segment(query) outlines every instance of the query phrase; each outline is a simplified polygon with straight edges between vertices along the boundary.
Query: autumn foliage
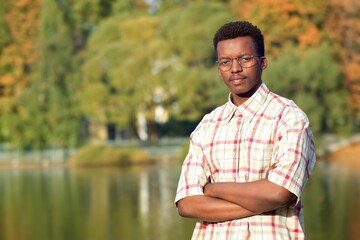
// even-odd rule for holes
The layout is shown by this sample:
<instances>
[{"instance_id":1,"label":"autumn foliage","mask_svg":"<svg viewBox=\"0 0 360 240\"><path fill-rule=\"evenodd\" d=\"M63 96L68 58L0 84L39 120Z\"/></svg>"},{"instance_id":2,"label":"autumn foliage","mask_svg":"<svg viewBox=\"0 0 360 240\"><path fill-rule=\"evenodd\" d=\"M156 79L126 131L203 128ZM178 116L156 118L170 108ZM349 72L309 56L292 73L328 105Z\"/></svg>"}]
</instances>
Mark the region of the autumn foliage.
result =
<instances>
[{"instance_id":1,"label":"autumn foliage","mask_svg":"<svg viewBox=\"0 0 360 240\"><path fill-rule=\"evenodd\" d=\"M152 1L136 0L85 0L48 2L40 0L2 0L0 6L0 141L14 143L21 139L27 147L34 142L45 145L62 144L76 132L72 130L79 125L86 127L89 122L95 121L105 125L113 124L124 129L134 129L139 110L143 112L149 123L154 124L154 111L160 103L154 100L154 92L162 92L161 105L167 109L171 121L197 121L202 114L220 103L220 98L224 93L216 76L211 39L214 30L226 21L237 19L249 20L260 28L265 36L266 55L280 71L271 72L271 61L268 70L274 76L281 76L281 68L294 61L301 69L301 73L289 73L288 83L291 88L302 80L298 87L288 91L290 98L299 98L299 103L304 105L318 131L335 131L333 125L341 129L360 120L360 2L356 0L255 0L251 1L235 0L220 1L215 0ZM292 90L299 92L308 98L294 96ZM346 98L346 107L335 98ZM64 140L60 144L55 138L61 135ZM326 70L327 65L335 69ZM320 69L314 69L315 63Z\"/></svg>"},{"instance_id":2,"label":"autumn foliage","mask_svg":"<svg viewBox=\"0 0 360 240\"><path fill-rule=\"evenodd\" d=\"M350 92L349 99L349 105L359 113L360 109L360 6L360 2L356 0L319 0L315 1L293 0L257 0L245 2L241 0L230 0L231 8L237 17L243 19L251 19L263 30L266 37L268 53L275 55L279 55L289 44L294 44L303 49L319 46L322 42L327 41L331 42L334 49L343 68L344 79L343 82L348 88Z\"/></svg>"},{"instance_id":3,"label":"autumn foliage","mask_svg":"<svg viewBox=\"0 0 360 240\"><path fill-rule=\"evenodd\" d=\"M39 0L7 0L6 9L5 14L1 17L5 20L8 38L8 42L0 50L1 53L0 58L0 111L3 113L10 113L17 108L17 104L24 88L28 87L30 80L31 66L35 61L37 56L36 45L39 22L39 16L41 1Z\"/></svg>"}]
</instances>

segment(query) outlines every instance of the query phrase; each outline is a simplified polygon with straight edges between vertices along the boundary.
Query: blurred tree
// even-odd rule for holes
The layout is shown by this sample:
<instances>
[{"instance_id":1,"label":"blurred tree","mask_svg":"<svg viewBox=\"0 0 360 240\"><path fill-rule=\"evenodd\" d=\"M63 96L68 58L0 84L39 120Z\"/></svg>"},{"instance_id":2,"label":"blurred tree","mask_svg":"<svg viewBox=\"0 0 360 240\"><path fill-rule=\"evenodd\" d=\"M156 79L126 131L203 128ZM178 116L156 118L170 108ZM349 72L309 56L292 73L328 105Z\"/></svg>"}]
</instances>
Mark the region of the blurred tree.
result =
<instances>
[{"instance_id":1,"label":"blurred tree","mask_svg":"<svg viewBox=\"0 0 360 240\"><path fill-rule=\"evenodd\" d=\"M23 100L26 105L26 112L28 115L27 126L24 131L28 137L21 140L36 147L42 147L52 145L63 147L75 146L78 142L80 116L74 98L77 88L79 79L74 77L74 72L76 65L72 57L73 51L73 46L69 28L64 20L64 16L67 14L64 5L59 4L54 1L44 1L42 5L40 18L41 22L39 30L40 35L38 53L39 51L39 57L34 70L32 83L24 94Z\"/></svg>"},{"instance_id":2,"label":"blurred tree","mask_svg":"<svg viewBox=\"0 0 360 240\"><path fill-rule=\"evenodd\" d=\"M0 4L0 37L1 35L0 42L0 49L2 49L6 44L10 42L10 35L8 31L7 30L7 25L5 17L6 16L6 12L8 8L9 4L8 0L3 0Z\"/></svg>"},{"instance_id":3,"label":"blurred tree","mask_svg":"<svg viewBox=\"0 0 360 240\"><path fill-rule=\"evenodd\" d=\"M120 128L136 128L136 120L139 113L143 114L147 121L150 135L156 139L158 134L156 126L155 111L160 106L173 117L177 115L181 119L199 120L202 113L210 108L214 102L212 96L219 88L220 81L216 79L216 70L214 66L214 53L211 40L213 32L222 23L230 18L225 4L193 4L178 10L177 9L158 15L149 15L145 16L137 12L112 17L101 23L89 40L88 51L82 69L84 77L81 99L82 107L87 115L95 121L116 123ZM218 98L214 101L222 102Z\"/></svg>"},{"instance_id":4,"label":"blurred tree","mask_svg":"<svg viewBox=\"0 0 360 240\"><path fill-rule=\"evenodd\" d=\"M160 33L169 45L172 52L172 57L176 60L170 69L170 73L171 87L174 89L177 109L177 111L173 111L173 117L184 120L198 121L201 116L216 106L225 102L227 97L228 89L223 85L222 80L218 78L215 65L216 57L212 42L214 32L224 23L232 20L233 16L229 15L227 4L216 3L204 3L190 4L183 8L171 12L165 15L162 22Z\"/></svg>"},{"instance_id":5,"label":"blurred tree","mask_svg":"<svg viewBox=\"0 0 360 240\"><path fill-rule=\"evenodd\" d=\"M230 0L230 5L233 12L235 12L236 16L241 19L249 19L261 29L265 37L267 55L276 57L289 45L293 45L294 44L304 49L308 47L317 46L321 43L322 37L321 30L326 20L326 15L329 5L327 0L312 1L296 0L256 0L249 2L245 2L241 0Z\"/></svg>"},{"instance_id":6,"label":"blurred tree","mask_svg":"<svg viewBox=\"0 0 360 240\"><path fill-rule=\"evenodd\" d=\"M264 73L264 80L274 92L286 97L293 99L307 114L310 119L314 133L317 134L324 131L330 131L338 133L349 133L351 129L349 129L349 120L351 112L346 106L346 90L342 83L342 74L341 67L334 59L331 47L327 44L322 44L320 48L312 48L308 49L304 52L297 48L290 48L280 57L274 60L269 59L269 66Z\"/></svg>"},{"instance_id":7,"label":"blurred tree","mask_svg":"<svg viewBox=\"0 0 360 240\"><path fill-rule=\"evenodd\" d=\"M349 104L351 106L357 111L357 119L360 120L360 42L360 2L355 0L329 0L331 5L327 15L327 21L325 27L325 31L333 41L334 48L336 49L342 65L345 77L344 82L350 91Z\"/></svg>"},{"instance_id":8,"label":"blurred tree","mask_svg":"<svg viewBox=\"0 0 360 240\"><path fill-rule=\"evenodd\" d=\"M20 1L12 0L1 1L0 8L0 22L5 27L1 27L0 48L0 113L1 117L0 124L0 135L3 137L4 141L15 142L22 138L23 130L26 126L23 125L24 111L24 105L21 104L21 99L24 89L26 89L31 81L30 74L32 70L32 66L37 57L36 48L36 40L38 36L39 16L40 0L24 0Z\"/></svg>"},{"instance_id":9,"label":"blurred tree","mask_svg":"<svg viewBox=\"0 0 360 240\"><path fill-rule=\"evenodd\" d=\"M228 4L229 0L150 0L150 2L157 2L159 12L165 12L170 10L179 9L183 9L181 8L187 7L195 3L196 4L204 4L209 3L211 4L215 3Z\"/></svg>"},{"instance_id":10,"label":"blurred tree","mask_svg":"<svg viewBox=\"0 0 360 240\"><path fill-rule=\"evenodd\" d=\"M326 41L334 51L333 54L327 54L328 59L323 58L323 62L341 63L341 78L338 83L338 89L333 89L334 94L350 100L346 105L343 101L335 103L336 107L331 111L333 115L337 112L338 120L332 115L330 120L326 121L320 117L316 122L320 125L317 130L326 130L330 129L339 131L342 127L344 132L348 132L351 125L353 125L349 119L356 118L349 107L352 106L358 110L357 120L360 115L360 77L358 69L360 64L359 44L360 20L359 16L360 10L360 4L358 1L348 0L343 1L333 0L308 1L300 0L269 0L263 1L257 0L250 2L244 2L240 0L230 0L230 4L232 11L236 14L238 18L249 19L262 29L265 39L267 56L271 58L278 58L283 57L289 47L294 46L298 49L298 54L301 59L305 60L305 56L301 56L301 52L319 46ZM324 76L330 71L325 66L319 71L324 71ZM289 94L288 98L296 98L296 95ZM349 92L343 86L347 86L351 94L349 99ZM291 71L285 70L288 74L292 75ZM300 98L300 101L305 101L306 98ZM320 60L320 56L314 57ZM324 77L323 82L328 81ZM328 113L328 109L324 112ZM345 110L346 114L342 114ZM309 105L310 101L308 97Z\"/></svg>"},{"instance_id":11,"label":"blurred tree","mask_svg":"<svg viewBox=\"0 0 360 240\"><path fill-rule=\"evenodd\" d=\"M352 0L339 1L335 0L306 1L302 0L256 0L249 2L238 0L112 0L22 1L2 0L0 6L0 74L0 138L25 146L30 145L44 146L51 143L64 146L76 144L83 113L90 120L104 125L115 124L119 128L136 128L138 118L145 118L151 135L156 139L158 123L156 112L163 111L165 119L170 118L173 123L177 121L198 121L203 114L226 100L228 90L217 77L212 40L215 30L224 23L236 19L250 19L264 31L268 59L273 59L265 73L276 91L298 102L313 120L315 130L347 131L350 113L349 104L360 110L359 70L359 2ZM351 92L348 104L342 100L348 97L344 82ZM280 86L272 83L278 79L285 82ZM40 29L39 24L40 7L42 12ZM34 62L39 58L35 68ZM342 64L342 72L338 63Z\"/></svg>"},{"instance_id":12,"label":"blurred tree","mask_svg":"<svg viewBox=\"0 0 360 240\"><path fill-rule=\"evenodd\" d=\"M116 0L94 0L90 1L86 0L70 0L62 3L62 7L67 14L64 15L64 20L70 29L71 33L74 43L75 51L79 51L86 47L86 43L87 39L92 32L96 27L99 22L105 18L111 15L113 11L113 5ZM121 1L126 3L126 0Z\"/></svg>"},{"instance_id":13,"label":"blurred tree","mask_svg":"<svg viewBox=\"0 0 360 240\"><path fill-rule=\"evenodd\" d=\"M138 14L130 14L129 17L117 16L109 19L100 24L96 31L91 37L89 41L88 50L85 58L86 60L82 66L83 81L82 86L82 92L80 96L81 106L85 113L92 121L105 123L114 123L121 128L126 128L135 123L133 120L140 106L145 107L147 101L151 101L152 97L151 92L158 83L151 78L151 54L153 50L150 45L155 34L159 21L158 17L148 16L142 16Z\"/></svg>"},{"instance_id":14,"label":"blurred tree","mask_svg":"<svg viewBox=\"0 0 360 240\"><path fill-rule=\"evenodd\" d=\"M150 7L151 9L152 2L154 2L153 5L158 5L156 4L160 1L154 0L114 0L113 3L112 7L114 14L124 13L127 12L136 10L137 11L145 12L149 10Z\"/></svg>"}]
</instances>

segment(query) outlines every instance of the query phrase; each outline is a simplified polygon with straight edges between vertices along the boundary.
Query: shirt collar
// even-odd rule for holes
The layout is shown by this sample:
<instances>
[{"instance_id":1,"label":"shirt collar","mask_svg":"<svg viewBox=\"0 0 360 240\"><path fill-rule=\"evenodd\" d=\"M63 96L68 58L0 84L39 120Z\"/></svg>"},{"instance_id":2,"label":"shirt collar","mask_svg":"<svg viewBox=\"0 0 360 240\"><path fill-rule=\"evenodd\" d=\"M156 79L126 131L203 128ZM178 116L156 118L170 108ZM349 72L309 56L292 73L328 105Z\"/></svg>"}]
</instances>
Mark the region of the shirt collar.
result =
<instances>
[{"instance_id":1,"label":"shirt collar","mask_svg":"<svg viewBox=\"0 0 360 240\"><path fill-rule=\"evenodd\" d=\"M270 91L264 83L262 83L257 91L247 100L242 104L238 106L234 105L232 101L231 100L231 93L229 94L228 99L227 105L228 105L227 115L228 117L228 122L235 114L239 114L246 118L252 118L255 114L263 105L266 100L268 95Z\"/></svg>"}]
</instances>

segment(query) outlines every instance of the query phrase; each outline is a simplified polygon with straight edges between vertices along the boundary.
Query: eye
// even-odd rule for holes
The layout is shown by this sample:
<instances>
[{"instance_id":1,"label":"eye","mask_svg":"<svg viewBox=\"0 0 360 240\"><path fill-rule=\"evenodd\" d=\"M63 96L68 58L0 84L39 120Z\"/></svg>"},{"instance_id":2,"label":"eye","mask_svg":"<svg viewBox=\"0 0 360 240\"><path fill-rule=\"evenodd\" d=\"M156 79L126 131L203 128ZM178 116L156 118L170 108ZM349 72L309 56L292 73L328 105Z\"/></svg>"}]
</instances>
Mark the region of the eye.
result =
<instances>
[{"instance_id":1,"label":"eye","mask_svg":"<svg viewBox=\"0 0 360 240\"><path fill-rule=\"evenodd\" d=\"M244 56L240 58L240 61L243 62L247 62L251 61L252 57L250 56Z\"/></svg>"},{"instance_id":2,"label":"eye","mask_svg":"<svg viewBox=\"0 0 360 240\"><path fill-rule=\"evenodd\" d=\"M219 61L219 65L229 65L230 64L230 60L228 59L224 59Z\"/></svg>"}]
</instances>

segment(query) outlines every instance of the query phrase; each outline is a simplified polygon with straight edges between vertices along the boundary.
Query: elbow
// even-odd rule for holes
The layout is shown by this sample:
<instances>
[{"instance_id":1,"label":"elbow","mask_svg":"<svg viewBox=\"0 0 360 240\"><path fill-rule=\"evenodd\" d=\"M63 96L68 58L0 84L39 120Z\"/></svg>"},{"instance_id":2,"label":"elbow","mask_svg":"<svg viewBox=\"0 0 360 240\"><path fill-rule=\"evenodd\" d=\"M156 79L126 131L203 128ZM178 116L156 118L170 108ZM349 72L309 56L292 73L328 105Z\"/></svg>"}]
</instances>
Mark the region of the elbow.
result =
<instances>
[{"instance_id":1,"label":"elbow","mask_svg":"<svg viewBox=\"0 0 360 240\"><path fill-rule=\"evenodd\" d=\"M276 208L293 205L295 204L297 200L297 196L284 187L281 186L267 180L270 184L271 187L269 189L270 191L268 196L269 198L268 199L271 203L272 206Z\"/></svg>"},{"instance_id":2,"label":"elbow","mask_svg":"<svg viewBox=\"0 0 360 240\"><path fill-rule=\"evenodd\" d=\"M279 207L287 206L292 205L296 202L297 198L296 195L286 189L281 187L277 192L278 193L274 194L274 198L273 200L275 204Z\"/></svg>"},{"instance_id":3,"label":"elbow","mask_svg":"<svg viewBox=\"0 0 360 240\"><path fill-rule=\"evenodd\" d=\"M188 217L187 209L185 205L184 207L184 205L181 201L179 202L178 202L177 206L179 215L182 217Z\"/></svg>"},{"instance_id":4,"label":"elbow","mask_svg":"<svg viewBox=\"0 0 360 240\"><path fill-rule=\"evenodd\" d=\"M191 213L192 211L188 205L187 206L186 201L187 200L184 199L180 200L177 204L178 212L181 217L191 217Z\"/></svg>"}]
</instances>

